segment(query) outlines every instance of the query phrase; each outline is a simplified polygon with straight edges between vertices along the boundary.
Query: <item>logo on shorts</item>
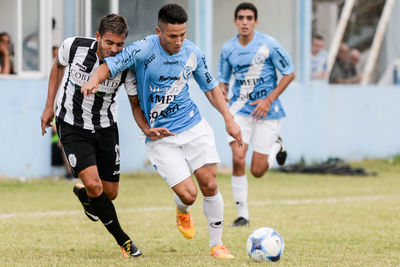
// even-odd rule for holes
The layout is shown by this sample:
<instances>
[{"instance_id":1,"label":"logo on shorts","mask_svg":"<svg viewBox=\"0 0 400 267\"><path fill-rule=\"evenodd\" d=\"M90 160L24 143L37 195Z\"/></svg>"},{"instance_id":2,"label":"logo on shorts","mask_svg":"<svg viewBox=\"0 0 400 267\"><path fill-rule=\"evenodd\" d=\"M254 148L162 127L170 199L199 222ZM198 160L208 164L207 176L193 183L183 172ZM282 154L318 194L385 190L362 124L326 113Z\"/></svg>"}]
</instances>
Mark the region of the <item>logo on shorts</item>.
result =
<instances>
[{"instance_id":1,"label":"logo on shorts","mask_svg":"<svg viewBox=\"0 0 400 267\"><path fill-rule=\"evenodd\" d=\"M68 156L68 160L71 166L71 167L75 167L77 162L77 160L75 154L69 154Z\"/></svg>"}]
</instances>

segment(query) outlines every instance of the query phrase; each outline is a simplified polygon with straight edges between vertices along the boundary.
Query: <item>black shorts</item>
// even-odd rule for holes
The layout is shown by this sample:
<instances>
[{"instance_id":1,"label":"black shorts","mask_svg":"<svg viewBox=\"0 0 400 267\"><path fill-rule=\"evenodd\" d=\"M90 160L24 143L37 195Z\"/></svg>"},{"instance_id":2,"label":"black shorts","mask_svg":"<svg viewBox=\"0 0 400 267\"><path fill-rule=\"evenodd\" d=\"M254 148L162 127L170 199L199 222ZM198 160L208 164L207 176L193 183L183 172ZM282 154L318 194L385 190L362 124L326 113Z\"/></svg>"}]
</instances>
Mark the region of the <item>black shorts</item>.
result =
<instances>
[{"instance_id":1,"label":"black shorts","mask_svg":"<svg viewBox=\"0 0 400 267\"><path fill-rule=\"evenodd\" d=\"M91 166L97 166L99 175L102 180L112 182L118 182L120 173L119 141L117 124L113 124L112 126L102 129L93 131L75 127L61 120L57 120L56 124L59 137L63 147L64 152L74 175L77 177L81 171Z\"/></svg>"}]
</instances>

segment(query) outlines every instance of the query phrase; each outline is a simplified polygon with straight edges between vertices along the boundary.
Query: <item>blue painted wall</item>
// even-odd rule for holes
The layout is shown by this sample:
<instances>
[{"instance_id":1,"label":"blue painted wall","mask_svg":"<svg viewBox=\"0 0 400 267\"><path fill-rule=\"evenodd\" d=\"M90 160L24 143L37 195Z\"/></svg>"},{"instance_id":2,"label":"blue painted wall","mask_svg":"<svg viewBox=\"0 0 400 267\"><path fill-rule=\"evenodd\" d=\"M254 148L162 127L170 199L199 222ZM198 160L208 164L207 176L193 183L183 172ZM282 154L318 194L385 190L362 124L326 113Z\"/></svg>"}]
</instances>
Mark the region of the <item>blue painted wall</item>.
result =
<instances>
[{"instance_id":1,"label":"blue painted wall","mask_svg":"<svg viewBox=\"0 0 400 267\"><path fill-rule=\"evenodd\" d=\"M353 160L368 157L381 158L400 154L400 139L397 135L400 131L400 106L397 102L400 98L400 87L388 87L332 86L322 83L311 83L309 87L303 87L299 85L291 85L281 97L288 116L284 121L282 134L289 153L289 162L297 162L302 156L307 162L324 160L332 155ZM0 80L3 102L0 109L2 115L0 151L0 175L14 177L42 177L54 175L55 171L50 166L50 135L41 136L40 119L47 95L47 80ZM147 160L145 147L138 139L139 130L134 121L124 89L119 94L120 101L118 110L120 135L121 167L123 172L138 170L153 170ZM222 165L231 166L231 153L226 141L226 135L222 118L211 106L204 95L193 83L191 93L202 113L214 130Z\"/></svg>"}]
</instances>

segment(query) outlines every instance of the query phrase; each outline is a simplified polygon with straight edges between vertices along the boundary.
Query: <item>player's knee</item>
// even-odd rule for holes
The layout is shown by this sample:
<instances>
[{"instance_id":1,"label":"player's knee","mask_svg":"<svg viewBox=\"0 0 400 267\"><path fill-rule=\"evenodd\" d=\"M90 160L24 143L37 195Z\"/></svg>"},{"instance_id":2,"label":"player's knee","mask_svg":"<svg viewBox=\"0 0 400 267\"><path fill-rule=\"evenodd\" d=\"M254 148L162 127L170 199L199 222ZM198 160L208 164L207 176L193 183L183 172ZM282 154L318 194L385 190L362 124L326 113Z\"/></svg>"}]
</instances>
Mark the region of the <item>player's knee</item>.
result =
<instances>
[{"instance_id":1,"label":"player's knee","mask_svg":"<svg viewBox=\"0 0 400 267\"><path fill-rule=\"evenodd\" d=\"M234 166L244 166L245 164L245 158L243 157L238 156L234 156L233 158L233 162Z\"/></svg>"},{"instance_id":2,"label":"player's knee","mask_svg":"<svg viewBox=\"0 0 400 267\"><path fill-rule=\"evenodd\" d=\"M182 196L180 196L181 201L185 204L188 205L192 205L195 201L197 197L197 189L195 190L189 190L183 193Z\"/></svg>"},{"instance_id":3,"label":"player's knee","mask_svg":"<svg viewBox=\"0 0 400 267\"><path fill-rule=\"evenodd\" d=\"M103 192L103 188L101 182L93 181L89 181L91 182L87 182L85 186L87 191L88 191L89 195L93 195L98 196Z\"/></svg>"},{"instance_id":4,"label":"player's knee","mask_svg":"<svg viewBox=\"0 0 400 267\"><path fill-rule=\"evenodd\" d=\"M110 200L112 200L116 199L116 198L118 194L118 192L113 192L115 191L111 192L105 192L107 196Z\"/></svg>"},{"instance_id":5,"label":"player's knee","mask_svg":"<svg viewBox=\"0 0 400 267\"><path fill-rule=\"evenodd\" d=\"M207 183L202 189L202 191L203 195L207 196L211 196L215 195L218 191L218 186L215 178L214 180Z\"/></svg>"},{"instance_id":6,"label":"player's knee","mask_svg":"<svg viewBox=\"0 0 400 267\"><path fill-rule=\"evenodd\" d=\"M260 178L266 173L267 169L255 168L251 168L251 174L256 178Z\"/></svg>"}]
</instances>

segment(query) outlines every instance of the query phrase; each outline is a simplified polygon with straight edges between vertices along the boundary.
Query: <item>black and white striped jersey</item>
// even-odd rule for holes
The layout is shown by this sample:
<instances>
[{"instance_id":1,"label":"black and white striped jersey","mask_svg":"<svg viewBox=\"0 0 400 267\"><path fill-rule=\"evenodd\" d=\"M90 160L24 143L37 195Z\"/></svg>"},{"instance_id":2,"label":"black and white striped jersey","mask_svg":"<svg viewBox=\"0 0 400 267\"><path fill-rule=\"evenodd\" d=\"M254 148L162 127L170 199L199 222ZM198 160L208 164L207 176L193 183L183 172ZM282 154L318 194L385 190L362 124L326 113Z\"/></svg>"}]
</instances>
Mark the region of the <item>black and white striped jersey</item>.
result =
<instances>
[{"instance_id":1,"label":"black and white striped jersey","mask_svg":"<svg viewBox=\"0 0 400 267\"><path fill-rule=\"evenodd\" d=\"M123 83L128 95L137 95L135 73L131 70L119 73L107 79L103 83L99 85L97 93L84 98L81 92L81 86L87 82L101 63L96 53L98 44L95 38L73 37L65 40L59 49L58 58L59 62L66 68L62 82L58 91L55 112L58 119L62 120L71 125L90 130L96 130L108 127L114 124L117 120L117 95L119 86Z\"/></svg>"}]
</instances>

